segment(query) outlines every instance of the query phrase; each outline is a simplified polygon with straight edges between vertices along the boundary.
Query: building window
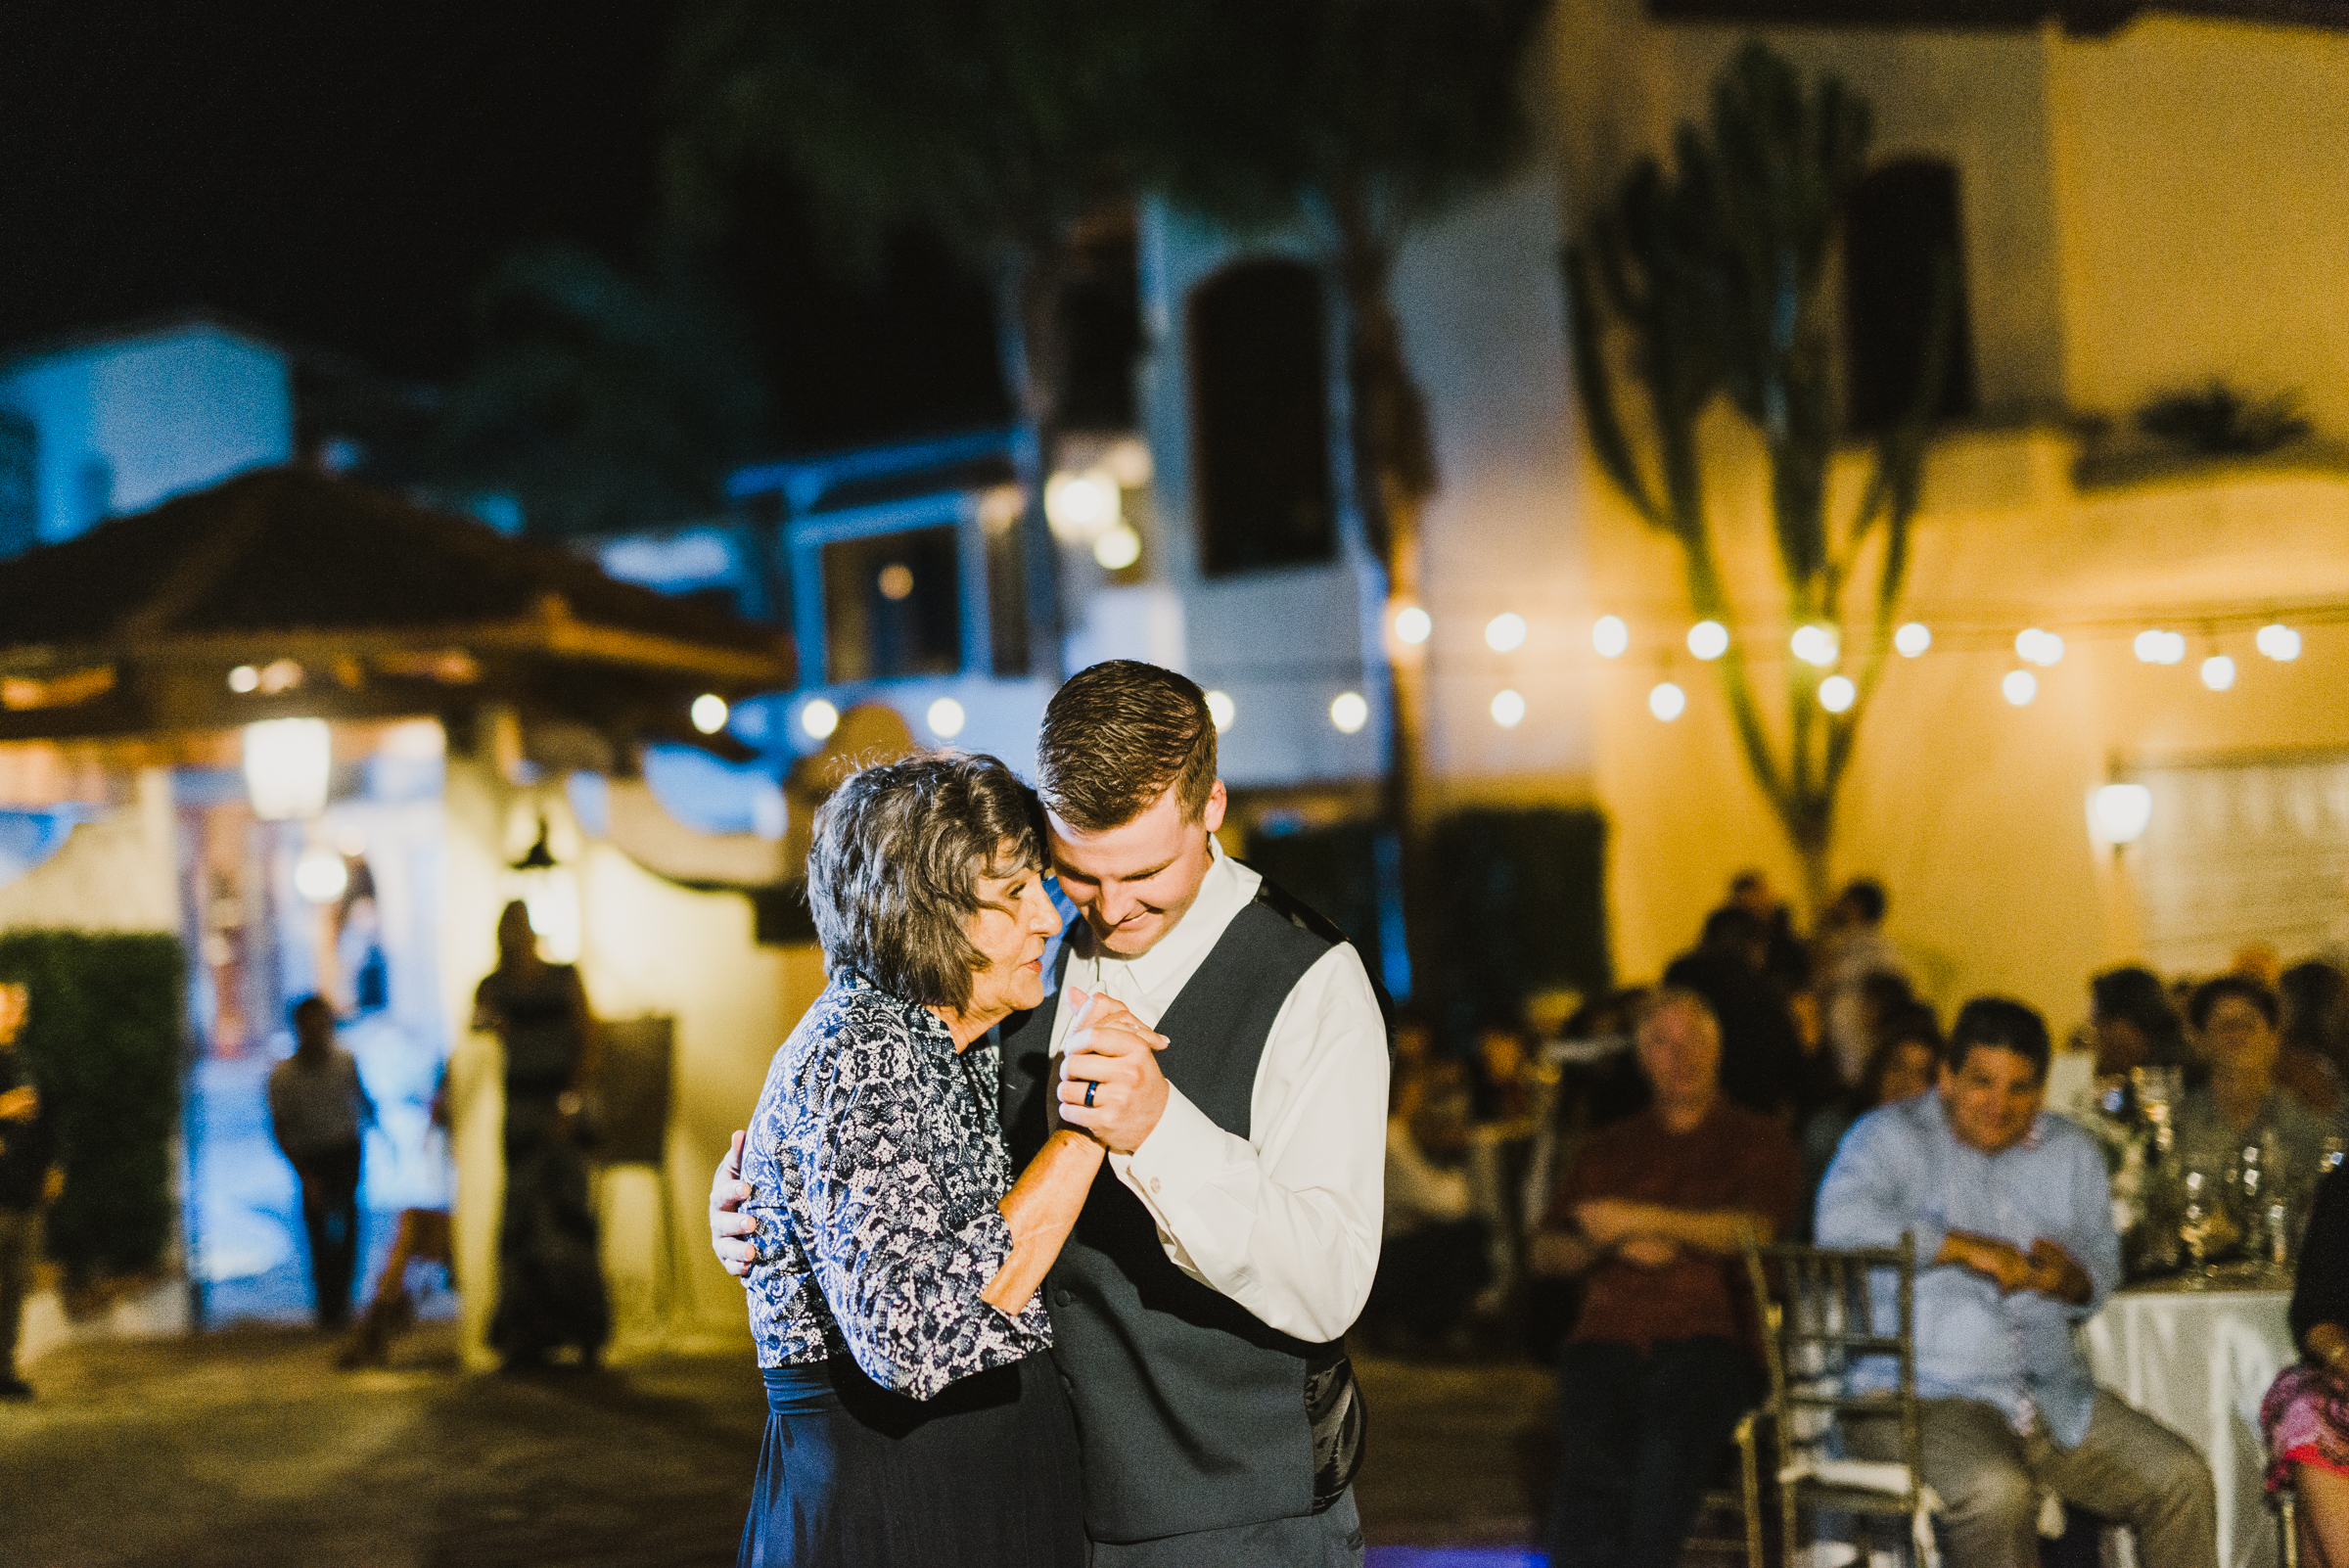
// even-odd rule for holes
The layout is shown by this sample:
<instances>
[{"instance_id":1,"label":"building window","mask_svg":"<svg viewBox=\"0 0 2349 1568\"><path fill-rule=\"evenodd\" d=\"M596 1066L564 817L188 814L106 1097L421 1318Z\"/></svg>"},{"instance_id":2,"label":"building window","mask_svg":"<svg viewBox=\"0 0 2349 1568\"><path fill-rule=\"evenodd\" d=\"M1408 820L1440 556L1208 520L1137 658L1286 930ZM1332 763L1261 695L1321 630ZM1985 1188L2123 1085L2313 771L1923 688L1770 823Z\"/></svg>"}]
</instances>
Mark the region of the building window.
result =
<instances>
[{"instance_id":1,"label":"building window","mask_svg":"<svg viewBox=\"0 0 2349 1568\"><path fill-rule=\"evenodd\" d=\"M1937 160L1906 159L1887 164L1864 178L1849 200L1844 236L1844 321L1849 426L1855 434L1874 434L1895 425L1915 406L1932 322L1936 266L1945 257L1950 270L1954 311L1946 369L1930 414L1939 419L1975 413L1977 402L1963 262L1964 254L1958 170Z\"/></svg>"},{"instance_id":2,"label":"building window","mask_svg":"<svg viewBox=\"0 0 2349 1568\"><path fill-rule=\"evenodd\" d=\"M955 673L962 666L961 597L955 527L948 525L868 535L824 544L821 553L827 679L837 682Z\"/></svg>"},{"instance_id":3,"label":"building window","mask_svg":"<svg viewBox=\"0 0 2349 1568\"><path fill-rule=\"evenodd\" d=\"M1211 576L1331 560L1335 550L1327 416L1326 344L1321 280L1313 268L1284 259L1241 263L1215 274L1192 293L1188 309L1188 350L1192 396L1194 491L1202 573Z\"/></svg>"}]
</instances>

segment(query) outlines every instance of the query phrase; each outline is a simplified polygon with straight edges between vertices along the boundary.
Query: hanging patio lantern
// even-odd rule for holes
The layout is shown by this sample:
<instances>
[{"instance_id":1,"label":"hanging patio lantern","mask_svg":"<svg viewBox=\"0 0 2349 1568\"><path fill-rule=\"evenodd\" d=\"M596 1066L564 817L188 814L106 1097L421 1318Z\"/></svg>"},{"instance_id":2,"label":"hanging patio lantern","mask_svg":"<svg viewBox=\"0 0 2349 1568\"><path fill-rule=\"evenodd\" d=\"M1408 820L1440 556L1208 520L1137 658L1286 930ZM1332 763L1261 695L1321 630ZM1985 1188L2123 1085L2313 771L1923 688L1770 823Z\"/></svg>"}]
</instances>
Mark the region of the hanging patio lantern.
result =
<instances>
[{"instance_id":1,"label":"hanging patio lantern","mask_svg":"<svg viewBox=\"0 0 2349 1568\"><path fill-rule=\"evenodd\" d=\"M326 720L313 718L284 718L253 722L243 729L243 767L250 800L255 815L263 820L298 820L316 816L327 807L332 758L331 728Z\"/></svg>"}]
</instances>

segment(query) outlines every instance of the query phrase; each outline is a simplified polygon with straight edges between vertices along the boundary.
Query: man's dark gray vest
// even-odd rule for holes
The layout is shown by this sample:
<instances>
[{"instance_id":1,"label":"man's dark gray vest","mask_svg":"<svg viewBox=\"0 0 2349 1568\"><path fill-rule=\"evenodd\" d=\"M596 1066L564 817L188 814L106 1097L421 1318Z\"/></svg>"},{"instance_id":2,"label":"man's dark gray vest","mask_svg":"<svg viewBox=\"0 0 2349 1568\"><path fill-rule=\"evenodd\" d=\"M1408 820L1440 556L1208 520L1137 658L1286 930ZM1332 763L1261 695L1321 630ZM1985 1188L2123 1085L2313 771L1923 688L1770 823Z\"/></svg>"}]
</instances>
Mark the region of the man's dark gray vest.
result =
<instances>
[{"instance_id":1,"label":"man's dark gray vest","mask_svg":"<svg viewBox=\"0 0 2349 1568\"><path fill-rule=\"evenodd\" d=\"M1359 1462L1362 1411L1339 1344L1311 1345L1270 1328L1235 1302L1185 1274L1165 1254L1153 1218L1105 1163L1045 1287L1060 1365L1074 1406L1083 1453L1087 1533L1097 1542L1134 1542L1304 1515L1332 1499ZM1172 1041L1158 1059L1167 1079L1219 1127L1248 1137L1258 1067L1275 1018L1296 984L1341 938L1333 927L1267 885L1232 921L1155 1027ZM1045 1141L1045 1097L1053 1092L1048 1054L1068 945L1064 943L1043 1006L1002 1025L1002 1112L1016 1170Z\"/></svg>"}]
</instances>

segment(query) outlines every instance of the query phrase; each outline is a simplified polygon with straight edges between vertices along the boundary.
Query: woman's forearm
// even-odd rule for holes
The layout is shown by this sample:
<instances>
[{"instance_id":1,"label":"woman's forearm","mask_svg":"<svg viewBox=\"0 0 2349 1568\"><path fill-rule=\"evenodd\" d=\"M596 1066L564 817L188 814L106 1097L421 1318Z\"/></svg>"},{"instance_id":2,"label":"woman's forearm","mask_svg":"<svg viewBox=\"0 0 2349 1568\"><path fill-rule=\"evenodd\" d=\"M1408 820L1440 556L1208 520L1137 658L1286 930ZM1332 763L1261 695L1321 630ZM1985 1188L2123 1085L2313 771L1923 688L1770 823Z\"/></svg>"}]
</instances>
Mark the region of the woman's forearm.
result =
<instances>
[{"instance_id":1,"label":"woman's forearm","mask_svg":"<svg viewBox=\"0 0 2349 1568\"><path fill-rule=\"evenodd\" d=\"M2336 1372L2349 1370L2349 1330L2337 1322L2322 1321L2310 1327L2303 1339L2303 1345L2311 1361Z\"/></svg>"},{"instance_id":2,"label":"woman's forearm","mask_svg":"<svg viewBox=\"0 0 2349 1568\"><path fill-rule=\"evenodd\" d=\"M1013 1246L1008 1259L981 1294L984 1301L1008 1315L1016 1314L1036 1291L1075 1225L1106 1151L1100 1143L1081 1132L1066 1129L1054 1132L997 1206L1012 1230Z\"/></svg>"}]
</instances>

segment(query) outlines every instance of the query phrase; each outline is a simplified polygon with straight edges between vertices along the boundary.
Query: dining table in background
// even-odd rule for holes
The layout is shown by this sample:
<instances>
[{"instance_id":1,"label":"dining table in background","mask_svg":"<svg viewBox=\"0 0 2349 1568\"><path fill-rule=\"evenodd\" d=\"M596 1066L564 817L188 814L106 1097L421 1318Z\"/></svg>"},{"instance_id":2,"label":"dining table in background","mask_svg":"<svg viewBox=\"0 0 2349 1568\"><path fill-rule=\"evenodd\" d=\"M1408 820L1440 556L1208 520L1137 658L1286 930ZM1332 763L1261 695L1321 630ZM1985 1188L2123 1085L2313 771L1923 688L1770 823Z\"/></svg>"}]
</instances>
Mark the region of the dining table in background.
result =
<instances>
[{"instance_id":1,"label":"dining table in background","mask_svg":"<svg viewBox=\"0 0 2349 1568\"><path fill-rule=\"evenodd\" d=\"M2281 1560L2277 1528L2264 1497L2265 1449L2258 1421L2259 1405L2276 1376L2298 1357L2287 1319L2291 1291L2278 1276L2195 1289L2177 1279L2131 1285L2116 1293L2081 1329L2090 1365L2098 1384L2188 1439L2209 1460L2217 1490L2217 1535L2220 1568L2273 1568Z\"/></svg>"}]
</instances>

